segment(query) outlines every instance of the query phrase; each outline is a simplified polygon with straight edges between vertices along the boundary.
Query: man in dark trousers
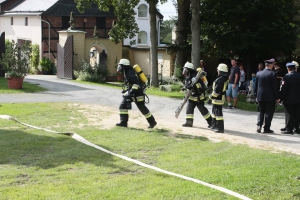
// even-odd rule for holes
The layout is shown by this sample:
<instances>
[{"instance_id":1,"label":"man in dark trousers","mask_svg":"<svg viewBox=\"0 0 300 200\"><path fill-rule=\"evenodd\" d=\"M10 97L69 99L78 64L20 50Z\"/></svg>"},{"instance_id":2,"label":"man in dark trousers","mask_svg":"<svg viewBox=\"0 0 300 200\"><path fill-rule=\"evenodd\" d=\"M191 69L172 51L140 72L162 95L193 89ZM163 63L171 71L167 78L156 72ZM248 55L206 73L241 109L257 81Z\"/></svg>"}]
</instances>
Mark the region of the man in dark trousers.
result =
<instances>
[{"instance_id":1,"label":"man in dark trousers","mask_svg":"<svg viewBox=\"0 0 300 200\"><path fill-rule=\"evenodd\" d=\"M117 72L119 73L123 72L125 80L126 86L126 90L123 90L123 99L121 103L119 108L120 116L120 122L115 125L118 126L127 127L129 117L128 112L131 108L131 102L135 102L135 103L140 111L144 116L148 122L149 124L148 128L153 128L157 123L155 119L151 113L145 105L145 92L144 94L145 87L134 70L132 66L130 66L130 63L128 59L121 59L119 63L118 64Z\"/></svg>"},{"instance_id":2,"label":"man in dark trousers","mask_svg":"<svg viewBox=\"0 0 300 200\"><path fill-rule=\"evenodd\" d=\"M283 78L282 80L280 96L280 102L284 102L283 103L285 110L286 126L286 130L285 130L280 133L285 134L293 134L293 130L295 130L295 134L296 133L300 134L299 128L300 116L300 74L296 72L296 64L292 62L291 62L286 64L286 65L288 72Z\"/></svg>"},{"instance_id":3,"label":"man in dark trousers","mask_svg":"<svg viewBox=\"0 0 300 200\"><path fill-rule=\"evenodd\" d=\"M261 134L261 130L263 123L264 125L264 133L273 133L274 131L270 129L271 125L271 121L272 121L275 110L276 101L278 101L279 97L278 85L276 73L272 71L275 63L275 59L272 58L272 59L264 61L266 66L264 70L257 72L256 77L255 95L257 100L259 109L257 121L257 132Z\"/></svg>"}]
</instances>

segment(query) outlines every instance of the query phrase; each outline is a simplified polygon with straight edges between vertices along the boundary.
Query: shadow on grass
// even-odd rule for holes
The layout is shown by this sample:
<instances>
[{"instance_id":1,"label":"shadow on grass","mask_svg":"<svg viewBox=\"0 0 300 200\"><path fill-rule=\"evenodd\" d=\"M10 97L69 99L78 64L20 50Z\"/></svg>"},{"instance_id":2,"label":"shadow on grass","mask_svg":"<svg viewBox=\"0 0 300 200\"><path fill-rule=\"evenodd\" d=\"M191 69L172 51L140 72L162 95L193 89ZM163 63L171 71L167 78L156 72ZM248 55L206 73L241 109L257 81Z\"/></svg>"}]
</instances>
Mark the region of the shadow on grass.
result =
<instances>
[{"instance_id":1,"label":"shadow on grass","mask_svg":"<svg viewBox=\"0 0 300 200\"><path fill-rule=\"evenodd\" d=\"M208 141L208 138L200 136L189 135L185 134L172 133L170 130L166 129L149 129L149 132L157 133L163 136L174 137L172 138L189 139L204 141ZM144 129L132 128L129 129L141 131L145 131Z\"/></svg>"},{"instance_id":2,"label":"shadow on grass","mask_svg":"<svg viewBox=\"0 0 300 200\"><path fill-rule=\"evenodd\" d=\"M51 136L31 134L23 131L13 130L6 130L0 129L0 164L21 165L30 167L34 166L45 169L54 168L61 165L72 164L81 162L98 166L104 166L116 168L121 168L118 166L114 165L114 160L111 155L81 143L65 135L55 135ZM101 146L106 149L108 148Z\"/></svg>"}]
</instances>

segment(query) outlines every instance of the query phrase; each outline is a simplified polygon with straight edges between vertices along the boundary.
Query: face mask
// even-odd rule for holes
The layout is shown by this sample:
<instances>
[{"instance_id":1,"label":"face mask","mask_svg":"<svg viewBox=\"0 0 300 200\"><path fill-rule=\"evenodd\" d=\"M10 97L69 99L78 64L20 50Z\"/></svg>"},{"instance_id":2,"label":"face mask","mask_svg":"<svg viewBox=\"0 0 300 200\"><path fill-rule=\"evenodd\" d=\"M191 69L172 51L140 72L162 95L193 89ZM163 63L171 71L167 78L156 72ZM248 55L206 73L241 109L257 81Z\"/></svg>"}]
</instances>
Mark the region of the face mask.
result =
<instances>
[{"instance_id":1,"label":"face mask","mask_svg":"<svg viewBox=\"0 0 300 200\"><path fill-rule=\"evenodd\" d=\"M117 72L120 73L123 71L123 65L121 65L119 64L117 68Z\"/></svg>"},{"instance_id":2,"label":"face mask","mask_svg":"<svg viewBox=\"0 0 300 200\"><path fill-rule=\"evenodd\" d=\"M184 76L188 76L189 72L187 68L184 68L182 74Z\"/></svg>"}]
</instances>

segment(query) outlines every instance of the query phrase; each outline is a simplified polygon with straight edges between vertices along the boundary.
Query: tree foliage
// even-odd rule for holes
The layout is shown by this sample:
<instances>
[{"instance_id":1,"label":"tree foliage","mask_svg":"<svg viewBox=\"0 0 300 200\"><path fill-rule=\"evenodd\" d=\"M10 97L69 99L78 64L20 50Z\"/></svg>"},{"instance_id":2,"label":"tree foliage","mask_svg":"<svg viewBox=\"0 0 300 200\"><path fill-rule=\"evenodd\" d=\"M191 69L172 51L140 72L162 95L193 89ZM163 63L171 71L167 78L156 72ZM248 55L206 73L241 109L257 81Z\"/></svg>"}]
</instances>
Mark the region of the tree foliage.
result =
<instances>
[{"instance_id":1,"label":"tree foliage","mask_svg":"<svg viewBox=\"0 0 300 200\"><path fill-rule=\"evenodd\" d=\"M274 0L270 1L248 0L201 0L201 26L203 45L203 51L207 54L215 53L219 56L227 58L237 55L245 57L275 57L281 55L291 55L296 48L297 34L299 31L299 21L294 17L298 15L299 8L293 0Z\"/></svg>"},{"instance_id":2,"label":"tree foliage","mask_svg":"<svg viewBox=\"0 0 300 200\"><path fill-rule=\"evenodd\" d=\"M74 0L77 6L76 6L78 10L82 13L84 13L86 9L90 8L93 5L97 5L99 9L100 10L105 11L109 11L113 6L114 12L114 14L117 18L116 25L114 25L109 33L110 38L112 42L118 43L122 41L127 38L132 39L133 39L139 31L138 26L135 20L135 16L136 12L135 13L134 9L137 5L139 2L139 0L128 0L124 1L116 0ZM132 40L133 44L136 40Z\"/></svg>"},{"instance_id":3,"label":"tree foliage","mask_svg":"<svg viewBox=\"0 0 300 200\"><path fill-rule=\"evenodd\" d=\"M171 44L172 40L172 31L175 25L175 24L174 20L166 20L162 22L160 32L160 39L161 43L167 44Z\"/></svg>"}]
</instances>

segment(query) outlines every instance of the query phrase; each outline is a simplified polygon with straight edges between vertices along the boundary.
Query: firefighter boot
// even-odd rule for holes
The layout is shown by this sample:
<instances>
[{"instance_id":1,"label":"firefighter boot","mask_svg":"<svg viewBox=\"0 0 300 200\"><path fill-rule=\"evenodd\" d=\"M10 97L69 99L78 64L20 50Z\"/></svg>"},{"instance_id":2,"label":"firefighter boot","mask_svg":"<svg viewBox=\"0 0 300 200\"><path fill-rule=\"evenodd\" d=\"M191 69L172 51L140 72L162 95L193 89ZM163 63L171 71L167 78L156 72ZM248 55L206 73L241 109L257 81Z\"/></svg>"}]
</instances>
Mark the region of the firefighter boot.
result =
<instances>
[{"instance_id":1,"label":"firefighter boot","mask_svg":"<svg viewBox=\"0 0 300 200\"><path fill-rule=\"evenodd\" d=\"M186 120L185 124L181 125L184 127L193 127L193 120L191 119L186 119Z\"/></svg>"},{"instance_id":2,"label":"firefighter boot","mask_svg":"<svg viewBox=\"0 0 300 200\"><path fill-rule=\"evenodd\" d=\"M216 128L215 126L214 132L219 133L224 133L224 121L222 120L218 120L217 123Z\"/></svg>"},{"instance_id":3,"label":"firefighter boot","mask_svg":"<svg viewBox=\"0 0 300 200\"><path fill-rule=\"evenodd\" d=\"M210 128L212 125L212 117L210 115L210 117L206 119L206 120L208 124L208 128Z\"/></svg>"},{"instance_id":4,"label":"firefighter boot","mask_svg":"<svg viewBox=\"0 0 300 200\"><path fill-rule=\"evenodd\" d=\"M149 124L148 128L154 128L155 125L156 127L157 123L152 115L151 117L147 118L147 120Z\"/></svg>"},{"instance_id":5,"label":"firefighter boot","mask_svg":"<svg viewBox=\"0 0 300 200\"><path fill-rule=\"evenodd\" d=\"M207 128L211 128L209 129L214 130L216 125L216 119L214 118L212 118L211 125Z\"/></svg>"},{"instance_id":6,"label":"firefighter boot","mask_svg":"<svg viewBox=\"0 0 300 200\"><path fill-rule=\"evenodd\" d=\"M118 123L117 122L116 126L125 127L127 127L127 121L122 121Z\"/></svg>"}]
</instances>

